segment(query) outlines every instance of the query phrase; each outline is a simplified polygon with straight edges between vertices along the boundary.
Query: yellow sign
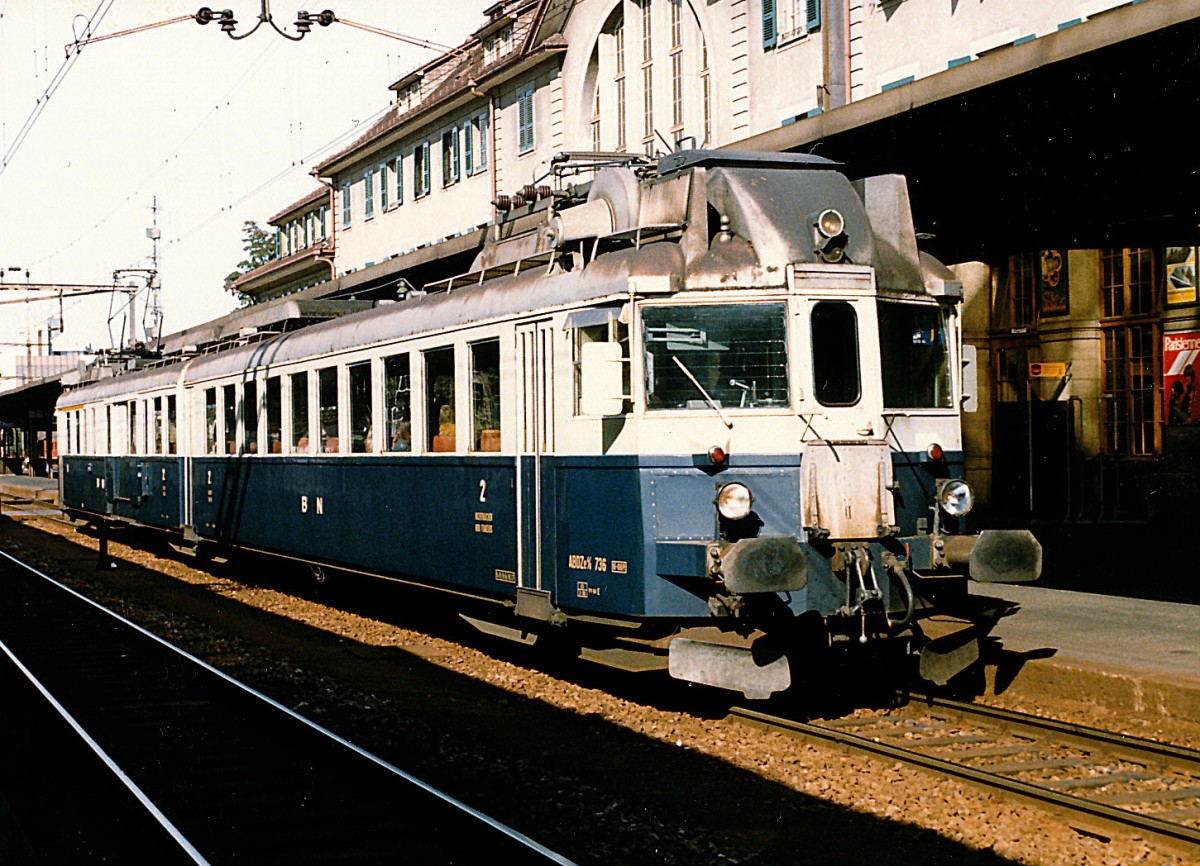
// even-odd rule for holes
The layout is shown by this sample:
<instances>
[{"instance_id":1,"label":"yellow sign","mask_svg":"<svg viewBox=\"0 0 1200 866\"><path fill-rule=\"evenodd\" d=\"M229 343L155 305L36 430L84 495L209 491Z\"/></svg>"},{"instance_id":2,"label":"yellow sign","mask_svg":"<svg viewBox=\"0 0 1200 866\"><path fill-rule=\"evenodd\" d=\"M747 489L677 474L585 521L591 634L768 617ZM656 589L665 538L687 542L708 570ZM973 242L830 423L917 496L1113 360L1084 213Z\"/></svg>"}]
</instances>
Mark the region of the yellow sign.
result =
<instances>
[{"instance_id":1,"label":"yellow sign","mask_svg":"<svg viewBox=\"0 0 1200 866\"><path fill-rule=\"evenodd\" d=\"M1029 378L1065 378L1067 371L1067 364L1062 362L1037 362L1029 364Z\"/></svg>"}]
</instances>

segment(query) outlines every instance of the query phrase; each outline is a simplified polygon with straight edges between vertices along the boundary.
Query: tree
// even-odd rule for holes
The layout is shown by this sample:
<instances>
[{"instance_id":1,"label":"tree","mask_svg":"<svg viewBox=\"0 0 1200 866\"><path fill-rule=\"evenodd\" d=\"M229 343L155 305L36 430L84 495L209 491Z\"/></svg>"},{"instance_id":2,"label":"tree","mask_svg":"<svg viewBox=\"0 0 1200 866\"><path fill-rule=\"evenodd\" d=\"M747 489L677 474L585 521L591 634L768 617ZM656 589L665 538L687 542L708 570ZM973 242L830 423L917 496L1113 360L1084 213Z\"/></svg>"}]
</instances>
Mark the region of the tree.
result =
<instances>
[{"instance_id":1,"label":"tree","mask_svg":"<svg viewBox=\"0 0 1200 866\"><path fill-rule=\"evenodd\" d=\"M243 223L242 230L243 238L242 245L246 258L239 262L236 269L225 277L225 288L229 289L236 279L275 258L276 242L274 234L260 227L255 221L248 220ZM255 299L252 295L238 292L242 307L255 303Z\"/></svg>"}]
</instances>

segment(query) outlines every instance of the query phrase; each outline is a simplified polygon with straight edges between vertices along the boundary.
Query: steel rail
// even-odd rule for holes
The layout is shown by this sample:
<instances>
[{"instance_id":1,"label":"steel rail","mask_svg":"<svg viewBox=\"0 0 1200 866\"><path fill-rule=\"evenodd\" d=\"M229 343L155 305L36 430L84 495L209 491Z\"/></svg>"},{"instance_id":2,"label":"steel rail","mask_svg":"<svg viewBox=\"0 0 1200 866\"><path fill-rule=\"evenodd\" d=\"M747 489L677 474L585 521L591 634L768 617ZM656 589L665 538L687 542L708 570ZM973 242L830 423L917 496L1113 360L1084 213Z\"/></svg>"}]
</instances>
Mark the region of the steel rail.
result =
<instances>
[{"instance_id":1,"label":"steel rail","mask_svg":"<svg viewBox=\"0 0 1200 866\"><path fill-rule=\"evenodd\" d=\"M283 715L300 728L310 732L322 740L353 754L392 777L400 780L435 801L506 839L514 846L513 850L524 852L532 860L572 866L574 862L492 816L486 814L374 754L268 696L237 680L209 664L7 552L0 549L0 562L7 562L79 602L107 621L117 624L123 631L134 633L160 649L179 659L248 699L253 704Z\"/></svg>"},{"instance_id":2,"label":"steel rail","mask_svg":"<svg viewBox=\"0 0 1200 866\"><path fill-rule=\"evenodd\" d=\"M908 695L915 706L946 711L966 717L982 718L1011 730L1050 731L1057 742L1093 747L1099 742L1109 751L1137 762L1148 763L1155 760L1160 766L1177 772L1194 774L1200 779L1200 751L1176 745L1009 710L929 695L913 694Z\"/></svg>"},{"instance_id":3,"label":"steel rail","mask_svg":"<svg viewBox=\"0 0 1200 866\"><path fill-rule=\"evenodd\" d=\"M1069 813L1087 816L1095 824L1127 831L1133 830L1174 846L1187 846L1193 853L1200 844L1200 830L1057 791L958 763L841 730L816 724L792 720L741 707L730 709L730 718L804 737L822 740L883 756L970 782L991 790L999 790L1043 806L1048 805ZM1025 717L1029 728L1038 727L1031 722L1043 721L1038 717Z\"/></svg>"}]
</instances>

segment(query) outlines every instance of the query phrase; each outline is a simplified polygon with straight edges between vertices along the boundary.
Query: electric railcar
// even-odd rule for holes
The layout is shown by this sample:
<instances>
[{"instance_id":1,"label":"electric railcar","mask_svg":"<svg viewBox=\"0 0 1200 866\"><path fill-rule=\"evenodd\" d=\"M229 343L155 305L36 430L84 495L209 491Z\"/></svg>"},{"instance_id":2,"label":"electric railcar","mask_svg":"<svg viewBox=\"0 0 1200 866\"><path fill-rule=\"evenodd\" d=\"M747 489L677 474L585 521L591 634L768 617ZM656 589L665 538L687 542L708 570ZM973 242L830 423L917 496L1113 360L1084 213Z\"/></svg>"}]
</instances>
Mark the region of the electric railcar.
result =
<instances>
[{"instance_id":1,"label":"electric railcar","mask_svg":"<svg viewBox=\"0 0 1200 866\"><path fill-rule=\"evenodd\" d=\"M511 207L493 227L470 272L411 291L401 300L252 343L94 381L65 391L58 406L62 505L83 518L159 527L195 544L233 546L444 589L474 600L472 622L517 636L559 634L603 661L668 668L678 678L765 697L786 688L822 654L898 641L918 652L925 675L942 681L976 656L925 641L918 622L929 613L962 607L967 579L1027 582L1040 574L1041 549L1028 531L964 532L973 494L962 479L960 286L950 271L917 249L904 179L889 175L851 182L829 161L814 156L687 151L644 165L602 167L589 180Z\"/></svg>"}]
</instances>

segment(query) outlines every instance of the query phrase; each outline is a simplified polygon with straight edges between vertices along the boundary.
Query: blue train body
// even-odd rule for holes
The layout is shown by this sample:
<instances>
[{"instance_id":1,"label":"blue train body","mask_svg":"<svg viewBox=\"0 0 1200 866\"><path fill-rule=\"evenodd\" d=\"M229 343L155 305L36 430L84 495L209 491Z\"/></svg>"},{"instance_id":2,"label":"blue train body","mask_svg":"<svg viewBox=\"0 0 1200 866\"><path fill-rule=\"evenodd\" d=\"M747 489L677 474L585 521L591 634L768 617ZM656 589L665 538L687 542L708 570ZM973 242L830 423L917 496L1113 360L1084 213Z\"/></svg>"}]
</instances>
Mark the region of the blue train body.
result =
<instances>
[{"instance_id":1,"label":"blue train body","mask_svg":"<svg viewBox=\"0 0 1200 866\"><path fill-rule=\"evenodd\" d=\"M661 159L656 170L606 167L587 185L498 224L470 274L426 286L400 301L242 346L92 381L66 391L59 405L62 503L79 516L161 527L196 545L227 545L428 585L490 603L489 625L519 634L568 634L601 654L614 647L660 661L680 678L765 696L788 686L815 623L825 645L848 647L881 640L915 644L930 677L944 680L967 655L949 661L920 633L919 618L961 599L965 579L1030 580L1040 571L1040 551L1028 532L965 534L971 491L961 480L959 295L949 272L917 252L902 178L868 179L853 186L826 161L812 157L695 152Z\"/></svg>"}]
</instances>

